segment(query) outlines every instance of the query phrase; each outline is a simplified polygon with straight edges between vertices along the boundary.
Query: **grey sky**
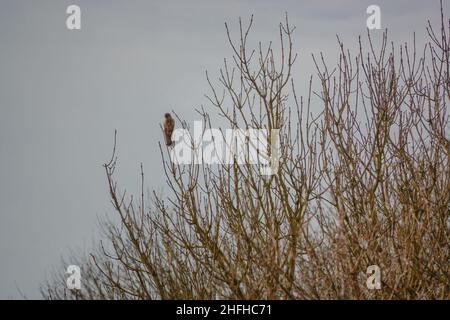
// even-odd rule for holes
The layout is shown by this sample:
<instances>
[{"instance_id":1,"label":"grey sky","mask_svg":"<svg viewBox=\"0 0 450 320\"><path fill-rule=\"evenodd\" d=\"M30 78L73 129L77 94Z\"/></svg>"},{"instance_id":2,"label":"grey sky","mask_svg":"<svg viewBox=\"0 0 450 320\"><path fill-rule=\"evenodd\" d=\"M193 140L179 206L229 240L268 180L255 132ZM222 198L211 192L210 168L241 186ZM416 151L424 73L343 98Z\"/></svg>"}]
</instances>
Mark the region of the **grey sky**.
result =
<instances>
[{"instance_id":1,"label":"grey sky","mask_svg":"<svg viewBox=\"0 0 450 320\"><path fill-rule=\"evenodd\" d=\"M202 104L209 105L203 95L209 91L204 73L207 68L213 75L230 53L224 27L225 20L235 32L238 16L247 19L253 12L255 20L252 38L256 40L277 40L277 27L287 10L291 25L297 25L294 41L295 49L300 55L295 75L299 93L305 92L307 78L314 71L310 54L324 51L329 61L335 61L337 52L335 33L351 48L356 47L358 34L365 34L366 9L371 3L381 6L382 27L388 27L391 39L398 43L412 40L412 31L416 32L418 45L424 42L426 19L436 20L440 17L438 0L426 1L359 1L355 0L333 1L314 0L258 1L139 1L135 0L49 1L0 0L0 298L20 298L17 287L30 298L38 298L39 285L53 267L58 267L60 259L71 248L89 249L94 238L98 238L97 218L112 212L108 197L104 172L101 165L110 156L114 129L118 129L119 158L117 178L122 186L133 192L139 187L139 162L144 163L148 189L164 190L164 181L157 143L162 140L159 124L165 111L173 109L189 122L196 120L194 109ZM82 13L82 31L66 30L66 7L71 4L80 5ZM444 3L447 15L450 4Z\"/></svg>"}]
</instances>

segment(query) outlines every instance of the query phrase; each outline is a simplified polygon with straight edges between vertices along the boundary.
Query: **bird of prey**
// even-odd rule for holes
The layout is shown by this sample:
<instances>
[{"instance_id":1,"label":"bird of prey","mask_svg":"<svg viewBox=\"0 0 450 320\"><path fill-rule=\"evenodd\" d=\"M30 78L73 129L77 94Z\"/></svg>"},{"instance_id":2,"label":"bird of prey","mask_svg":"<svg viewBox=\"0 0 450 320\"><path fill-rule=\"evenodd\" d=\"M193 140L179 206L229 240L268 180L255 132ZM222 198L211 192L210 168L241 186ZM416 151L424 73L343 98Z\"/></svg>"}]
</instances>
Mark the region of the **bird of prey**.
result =
<instances>
[{"instance_id":1,"label":"bird of prey","mask_svg":"<svg viewBox=\"0 0 450 320\"><path fill-rule=\"evenodd\" d=\"M174 119L172 118L170 113L165 113L164 130L165 139L166 143L167 146L171 146L173 143L172 139L172 134L174 129L175 123Z\"/></svg>"}]
</instances>

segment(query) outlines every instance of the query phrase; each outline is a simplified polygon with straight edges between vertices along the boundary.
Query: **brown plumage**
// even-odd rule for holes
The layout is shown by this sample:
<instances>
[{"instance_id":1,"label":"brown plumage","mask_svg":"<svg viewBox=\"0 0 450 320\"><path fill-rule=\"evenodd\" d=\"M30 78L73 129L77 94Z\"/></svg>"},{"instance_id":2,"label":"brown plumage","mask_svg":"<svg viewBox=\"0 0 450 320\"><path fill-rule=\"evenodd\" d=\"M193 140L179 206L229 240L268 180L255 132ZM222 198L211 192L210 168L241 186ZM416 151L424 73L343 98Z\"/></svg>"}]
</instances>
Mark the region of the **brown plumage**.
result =
<instances>
[{"instance_id":1,"label":"brown plumage","mask_svg":"<svg viewBox=\"0 0 450 320\"><path fill-rule=\"evenodd\" d=\"M171 146L173 143L172 138L172 134L174 129L175 123L174 119L172 118L170 113L166 113L165 116L164 128L164 132L166 144L167 146Z\"/></svg>"}]
</instances>

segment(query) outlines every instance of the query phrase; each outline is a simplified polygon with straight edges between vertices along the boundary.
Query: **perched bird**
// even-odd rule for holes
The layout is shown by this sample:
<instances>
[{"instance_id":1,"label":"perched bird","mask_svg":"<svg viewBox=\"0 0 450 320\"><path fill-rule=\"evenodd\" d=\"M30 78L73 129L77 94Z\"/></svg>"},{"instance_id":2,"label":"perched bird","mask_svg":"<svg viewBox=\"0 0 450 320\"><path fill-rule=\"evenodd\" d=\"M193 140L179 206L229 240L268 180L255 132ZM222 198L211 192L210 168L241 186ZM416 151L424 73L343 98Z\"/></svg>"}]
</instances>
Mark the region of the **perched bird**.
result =
<instances>
[{"instance_id":1,"label":"perched bird","mask_svg":"<svg viewBox=\"0 0 450 320\"><path fill-rule=\"evenodd\" d=\"M164 130L165 139L166 143L167 146L171 146L173 143L172 139L172 134L174 129L175 123L174 119L172 118L170 113L165 113Z\"/></svg>"}]
</instances>

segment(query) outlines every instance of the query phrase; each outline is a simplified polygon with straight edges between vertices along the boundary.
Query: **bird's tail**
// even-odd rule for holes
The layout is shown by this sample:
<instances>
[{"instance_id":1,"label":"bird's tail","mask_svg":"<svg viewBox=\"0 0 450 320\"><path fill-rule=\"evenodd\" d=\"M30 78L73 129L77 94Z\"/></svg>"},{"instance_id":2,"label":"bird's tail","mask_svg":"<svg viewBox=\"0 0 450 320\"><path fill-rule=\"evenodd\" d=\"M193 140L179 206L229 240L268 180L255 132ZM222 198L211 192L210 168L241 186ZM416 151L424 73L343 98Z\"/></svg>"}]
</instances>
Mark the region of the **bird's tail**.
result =
<instances>
[{"instance_id":1,"label":"bird's tail","mask_svg":"<svg viewBox=\"0 0 450 320\"><path fill-rule=\"evenodd\" d=\"M165 138L166 146L172 146L173 142L170 136L166 135L165 134Z\"/></svg>"}]
</instances>

